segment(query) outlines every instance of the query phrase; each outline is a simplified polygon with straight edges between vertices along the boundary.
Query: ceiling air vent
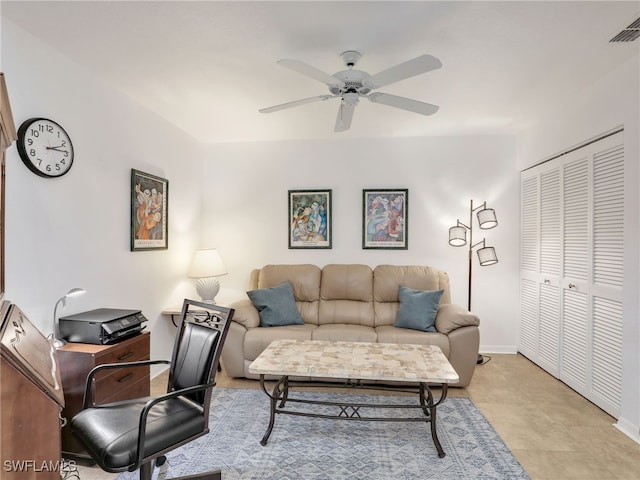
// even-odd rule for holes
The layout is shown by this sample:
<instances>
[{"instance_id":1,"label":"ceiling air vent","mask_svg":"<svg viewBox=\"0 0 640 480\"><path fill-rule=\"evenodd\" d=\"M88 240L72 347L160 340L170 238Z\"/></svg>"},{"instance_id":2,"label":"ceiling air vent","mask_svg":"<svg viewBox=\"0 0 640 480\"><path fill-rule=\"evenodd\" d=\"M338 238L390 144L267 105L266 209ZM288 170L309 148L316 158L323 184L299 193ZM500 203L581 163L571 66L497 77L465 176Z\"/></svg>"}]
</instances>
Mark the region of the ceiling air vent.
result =
<instances>
[{"instance_id":1,"label":"ceiling air vent","mask_svg":"<svg viewBox=\"0 0 640 480\"><path fill-rule=\"evenodd\" d=\"M631 22L628 26L624 28L612 38L609 42L631 42L635 40L640 37L640 15L635 20Z\"/></svg>"}]
</instances>

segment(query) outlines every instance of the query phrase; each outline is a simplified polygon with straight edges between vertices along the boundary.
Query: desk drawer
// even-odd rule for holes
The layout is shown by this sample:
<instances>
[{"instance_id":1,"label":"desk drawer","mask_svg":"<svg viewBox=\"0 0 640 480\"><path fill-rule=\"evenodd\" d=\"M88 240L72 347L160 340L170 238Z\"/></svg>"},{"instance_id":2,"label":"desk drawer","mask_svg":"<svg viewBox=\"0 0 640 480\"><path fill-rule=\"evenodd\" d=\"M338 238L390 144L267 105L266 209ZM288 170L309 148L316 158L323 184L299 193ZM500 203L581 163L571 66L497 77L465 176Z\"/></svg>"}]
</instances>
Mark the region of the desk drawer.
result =
<instances>
[{"instance_id":1,"label":"desk drawer","mask_svg":"<svg viewBox=\"0 0 640 480\"><path fill-rule=\"evenodd\" d=\"M114 395L120 394L121 399L133 398L137 395L133 395L130 389L133 385L141 381L146 380L147 386L146 392L142 392L142 396L149 396L149 387L150 369L147 365L143 367L126 367L121 369L111 370L112 373L106 377L102 378L95 382L94 387L94 405L116 400L110 400Z\"/></svg>"},{"instance_id":2,"label":"desk drawer","mask_svg":"<svg viewBox=\"0 0 640 480\"><path fill-rule=\"evenodd\" d=\"M97 359L96 365L102 364L113 363L130 362L144 360L149 360L149 354L150 348L148 335L139 335L134 341L119 345L117 344L106 351L101 353ZM107 369L98 373L95 378L95 382L99 382L109 376L116 375L119 370L111 370Z\"/></svg>"},{"instance_id":3,"label":"desk drawer","mask_svg":"<svg viewBox=\"0 0 640 480\"><path fill-rule=\"evenodd\" d=\"M103 404L136 398L147 397L150 395L150 377L148 374L138 378L129 377L126 381L127 386L120 385L121 390L104 391L101 386L98 394L99 397L104 397L99 403Z\"/></svg>"}]
</instances>

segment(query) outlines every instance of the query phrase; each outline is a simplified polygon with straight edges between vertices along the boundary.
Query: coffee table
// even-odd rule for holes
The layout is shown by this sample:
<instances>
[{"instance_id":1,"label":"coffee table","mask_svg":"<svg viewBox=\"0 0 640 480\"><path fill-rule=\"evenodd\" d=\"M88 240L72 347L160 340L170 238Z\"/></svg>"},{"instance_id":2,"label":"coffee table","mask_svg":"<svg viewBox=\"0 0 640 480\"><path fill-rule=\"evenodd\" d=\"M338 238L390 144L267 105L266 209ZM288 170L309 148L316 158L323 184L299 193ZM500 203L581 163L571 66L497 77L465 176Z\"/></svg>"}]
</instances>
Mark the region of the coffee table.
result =
<instances>
[{"instance_id":1,"label":"coffee table","mask_svg":"<svg viewBox=\"0 0 640 480\"><path fill-rule=\"evenodd\" d=\"M448 384L457 382L460 378L438 346L382 343L322 341L311 340L275 340L249 365L249 372L260 375L261 388L270 399L270 422L260 444L265 446L273 429L276 414L282 414L348 420L428 422L431 428L431 435L439 457L446 456L437 437L436 422L436 408L446 399ZM419 405L399 405L356 403L346 403L340 400L330 401L306 400L292 396L290 390L293 385L316 386L334 386L326 381L333 379L345 380L341 387L380 390L391 389L418 393ZM423 415L416 417L368 417L360 412L368 408L420 409ZM293 403L336 406L338 414L333 415L314 413L284 407ZM289 377L307 377L326 380L321 384L292 381ZM269 392L265 379L267 375L280 377ZM432 386L441 387L438 399L434 397ZM373 381L390 383L392 387L379 384L366 384Z\"/></svg>"}]
</instances>

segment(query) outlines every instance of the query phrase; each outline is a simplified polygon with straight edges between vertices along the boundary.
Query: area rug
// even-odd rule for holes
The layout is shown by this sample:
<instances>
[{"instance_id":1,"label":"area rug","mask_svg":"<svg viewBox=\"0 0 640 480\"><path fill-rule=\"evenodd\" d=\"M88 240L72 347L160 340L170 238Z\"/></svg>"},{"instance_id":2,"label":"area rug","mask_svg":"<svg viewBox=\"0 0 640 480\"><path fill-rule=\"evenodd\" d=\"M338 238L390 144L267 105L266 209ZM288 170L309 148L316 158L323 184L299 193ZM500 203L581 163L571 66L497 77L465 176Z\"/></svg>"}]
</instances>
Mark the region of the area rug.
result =
<instances>
[{"instance_id":1,"label":"area rug","mask_svg":"<svg viewBox=\"0 0 640 480\"><path fill-rule=\"evenodd\" d=\"M453 480L505 480L530 478L486 419L468 398L448 398L438 409L437 435L447 456L439 459L427 423L375 422L348 421L277 415L274 428L266 446L259 444L268 424L268 397L260 390L216 388L213 395L210 418L210 433L168 454L166 463L153 474L157 480L221 469L223 480L247 479L260 480L399 480L422 479ZM351 402L388 403L416 405L417 397L362 394L329 394L314 392L296 392L297 396L309 399L325 399L343 395ZM420 410L392 410L396 416L416 416ZM116 480L133 480L138 478L138 472L120 474ZM380 410L378 416L389 416L388 410ZM329 407L313 406L320 411Z\"/></svg>"}]
</instances>

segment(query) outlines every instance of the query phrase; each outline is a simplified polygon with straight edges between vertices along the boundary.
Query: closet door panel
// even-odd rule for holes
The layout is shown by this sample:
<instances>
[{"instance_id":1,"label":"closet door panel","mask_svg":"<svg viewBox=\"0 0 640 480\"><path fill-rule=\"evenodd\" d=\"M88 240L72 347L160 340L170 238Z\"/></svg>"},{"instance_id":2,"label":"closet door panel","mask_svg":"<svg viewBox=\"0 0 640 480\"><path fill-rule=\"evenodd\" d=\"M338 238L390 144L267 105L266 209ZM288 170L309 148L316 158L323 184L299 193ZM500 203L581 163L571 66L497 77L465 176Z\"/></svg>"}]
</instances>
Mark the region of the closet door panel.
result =
<instances>
[{"instance_id":1,"label":"closet door panel","mask_svg":"<svg viewBox=\"0 0 640 480\"><path fill-rule=\"evenodd\" d=\"M623 307L621 302L596 297L593 301L592 361L591 378L591 387L594 397L594 401L606 411L615 417L619 416L621 409L622 385L622 321Z\"/></svg>"},{"instance_id":2,"label":"closet door panel","mask_svg":"<svg viewBox=\"0 0 640 480\"><path fill-rule=\"evenodd\" d=\"M560 373L560 379L579 392L584 394L587 384L588 353L590 332L588 314L588 296L584 293L571 290L564 290L562 316L562 338L561 342L562 358Z\"/></svg>"},{"instance_id":3,"label":"closet door panel","mask_svg":"<svg viewBox=\"0 0 640 480\"><path fill-rule=\"evenodd\" d=\"M537 363L538 355L538 333L540 329L538 322L539 303L538 292L538 284L537 280L522 278L520 284L520 307L521 313L520 322L520 334L518 350L529 359Z\"/></svg>"},{"instance_id":4,"label":"closet door panel","mask_svg":"<svg viewBox=\"0 0 640 480\"><path fill-rule=\"evenodd\" d=\"M589 262L589 167L588 158L582 153L578 158L563 165L563 229L563 277L574 285L579 281L583 290L585 290L588 278Z\"/></svg>"}]
</instances>

